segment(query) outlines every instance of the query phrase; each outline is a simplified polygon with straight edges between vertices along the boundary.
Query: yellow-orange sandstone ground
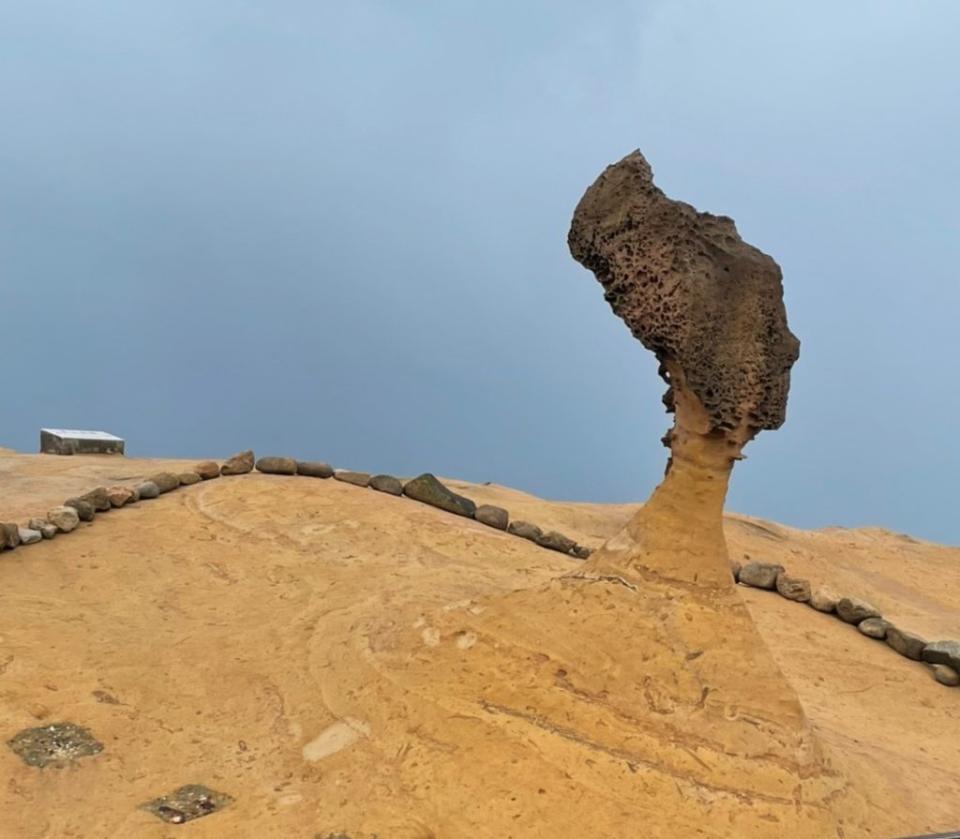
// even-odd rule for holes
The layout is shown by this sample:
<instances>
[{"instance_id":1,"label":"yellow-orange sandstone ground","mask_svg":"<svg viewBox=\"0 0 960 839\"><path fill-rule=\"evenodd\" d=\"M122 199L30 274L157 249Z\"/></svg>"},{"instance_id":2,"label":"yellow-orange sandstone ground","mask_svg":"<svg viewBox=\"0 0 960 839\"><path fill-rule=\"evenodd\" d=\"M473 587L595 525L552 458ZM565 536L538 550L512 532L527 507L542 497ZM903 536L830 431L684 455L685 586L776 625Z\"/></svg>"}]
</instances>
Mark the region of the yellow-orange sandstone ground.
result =
<instances>
[{"instance_id":1,"label":"yellow-orange sandstone ground","mask_svg":"<svg viewBox=\"0 0 960 839\"><path fill-rule=\"evenodd\" d=\"M734 809L761 805L733 779L716 793L716 817L671 834L669 813L653 816L644 777L661 763L629 741L612 749L581 733L605 720L545 719L540 709L493 702L489 697L554 679L557 692L576 690L544 649L529 649L514 686L485 685L484 676L500 649L526 637L537 615L498 615L495 636L477 638L474 619L502 594L543 585L575 567L575 561L500 532L417 503L330 480L252 475L210 481L110 513L66 536L0 554L0 739L6 741L21 729L66 719L86 727L106 745L103 753L65 769L27 767L5 746L0 749L0 837L63 837L324 837L341 831L353 839L581 837L739 837ZM847 835L883 838L960 828L960 691L936 684L925 666L907 660L836 619L764 591L736 588L822 744L867 807L867 828L859 820ZM791 573L874 602L891 621L929 638L960 638L960 551L877 529L803 531L732 514L725 521L731 557L781 562ZM24 523L73 494L193 462L23 455L0 451L0 520ZM618 531L637 507L545 501L514 490L448 480L452 489L595 547ZM137 806L186 783L203 783L236 798L224 811L183 825L167 825ZM615 637L595 632L580 618L582 648L610 669L632 647L629 626Z\"/></svg>"}]
</instances>

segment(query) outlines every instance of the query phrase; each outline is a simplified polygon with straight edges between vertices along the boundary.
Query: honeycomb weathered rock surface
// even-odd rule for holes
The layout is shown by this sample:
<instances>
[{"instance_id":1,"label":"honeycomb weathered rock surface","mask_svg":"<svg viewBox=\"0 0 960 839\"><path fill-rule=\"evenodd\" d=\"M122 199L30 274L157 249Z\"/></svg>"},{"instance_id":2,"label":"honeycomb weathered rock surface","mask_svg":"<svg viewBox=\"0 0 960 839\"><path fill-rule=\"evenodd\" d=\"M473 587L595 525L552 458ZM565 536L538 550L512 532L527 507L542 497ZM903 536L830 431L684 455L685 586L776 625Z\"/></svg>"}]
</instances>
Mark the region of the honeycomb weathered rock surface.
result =
<instances>
[{"instance_id":1,"label":"honeycomb weathered rock surface","mask_svg":"<svg viewBox=\"0 0 960 839\"><path fill-rule=\"evenodd\" d=\"M606 169L583 196L575 211L567 242L574 258L594 273L603 286L606 299L635 335L661 362L660 373L671 386L663 399L669 411L675 409L670 370L683 375L684 384L705 408L712 430L745 429L747 439L761 429L776 429L784 422L791 367L798 357L799 342L787 327L780 268L771 257L742 241L731 218L700 212L686 203L670 199L654 184L651 168L638 150Z\"/></svg>"}]
</instances>

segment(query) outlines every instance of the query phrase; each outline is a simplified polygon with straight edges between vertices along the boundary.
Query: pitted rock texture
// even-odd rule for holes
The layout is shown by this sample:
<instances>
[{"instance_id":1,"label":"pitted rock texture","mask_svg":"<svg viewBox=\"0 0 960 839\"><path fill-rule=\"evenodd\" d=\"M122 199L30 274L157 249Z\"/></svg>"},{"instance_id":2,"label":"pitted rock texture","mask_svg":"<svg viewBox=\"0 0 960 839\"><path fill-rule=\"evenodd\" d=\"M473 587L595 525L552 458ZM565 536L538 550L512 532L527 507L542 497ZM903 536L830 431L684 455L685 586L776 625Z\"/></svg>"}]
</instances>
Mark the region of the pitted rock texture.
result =
<instances>
[{"instance_id":1,"label":"pitted rock texture","mask_svg":"<svg viewBox=\"0 0 960 839\"><path fill-rule=\"evenodd\" d=\"M784 422L790 370L799 353L799 341L788 329L783 299L781 270L771 257L742 241L731 218L699 212L688 204L668 198L653 182L652 169L638 150L606 169L584 195L575 211L567 242L574 258L594 273L603 286L606 299L635 335L661 362L660 372L670 386L663 400L671 412L674 408L673 386L666 366L669 362L681 371L686 385L705 408L712 430L746 428L749 436L763 429L776 429Z\"/></svg>"}]
</instances>

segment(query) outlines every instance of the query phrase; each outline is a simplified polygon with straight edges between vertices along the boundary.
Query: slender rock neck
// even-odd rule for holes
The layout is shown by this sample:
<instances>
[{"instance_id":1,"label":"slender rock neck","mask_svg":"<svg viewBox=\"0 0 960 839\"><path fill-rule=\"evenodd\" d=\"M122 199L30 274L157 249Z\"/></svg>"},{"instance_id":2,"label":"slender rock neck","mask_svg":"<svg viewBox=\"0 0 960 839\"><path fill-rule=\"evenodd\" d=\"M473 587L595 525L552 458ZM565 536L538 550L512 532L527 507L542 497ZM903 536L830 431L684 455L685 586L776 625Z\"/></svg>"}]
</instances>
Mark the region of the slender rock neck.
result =
<instances>
[{"instance_id":1,"label":"slender rock neck","mask_svg":"<svg viewBox=\"0 0 960 839\"><path fill-rule=\"evenodd\" d=\"M583 573L620 576L641 586L643 580L661 578L684 584L707 586L729 586L731 582L730 564L722 526L723 506L733 465L750 436L746 431L711 431L707 417L695 396L684 389L677 375L671 377L675 407L675 424L669 435L671 454L666 476L643 507L628 523L622 532L610 540L585 563Z\"/></svg>"}]
</instances>

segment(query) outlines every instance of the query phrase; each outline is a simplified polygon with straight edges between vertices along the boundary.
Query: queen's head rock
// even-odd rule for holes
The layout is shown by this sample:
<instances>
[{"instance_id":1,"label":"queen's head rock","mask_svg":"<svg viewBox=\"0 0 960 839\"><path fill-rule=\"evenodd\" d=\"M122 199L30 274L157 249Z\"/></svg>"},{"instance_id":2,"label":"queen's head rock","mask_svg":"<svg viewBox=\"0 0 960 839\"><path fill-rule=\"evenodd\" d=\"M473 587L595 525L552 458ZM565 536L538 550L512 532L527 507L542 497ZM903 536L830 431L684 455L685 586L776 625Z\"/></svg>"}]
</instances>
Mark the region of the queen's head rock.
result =
<instances>
[{"instance_id":1,"label":"queen's head rock","mask_svg":"<svg viewBox=\"0 0 960 839\"><path fill-rule=\"evenodd\" d=\"M638 150L607 168L587 190L575 210L567 242L574 258L596 275L612 308L634 334L660 360L660 373L670 386L664 398L669 411L675 411L680 389L695 398L703 432L725 432L745 442L761 430L778 428L784 421L791 368L799 353L799 340L789 331L782 296L781 272L774 259L741 239L732 219L698 211L688 204L668 198L654 183L651 167Z\"/></svg>"}]
</instances>

